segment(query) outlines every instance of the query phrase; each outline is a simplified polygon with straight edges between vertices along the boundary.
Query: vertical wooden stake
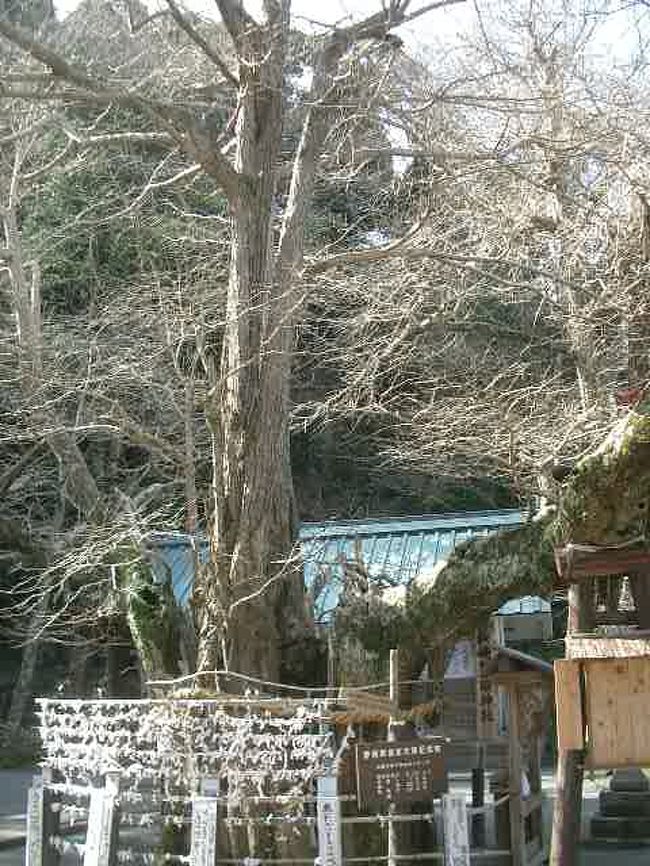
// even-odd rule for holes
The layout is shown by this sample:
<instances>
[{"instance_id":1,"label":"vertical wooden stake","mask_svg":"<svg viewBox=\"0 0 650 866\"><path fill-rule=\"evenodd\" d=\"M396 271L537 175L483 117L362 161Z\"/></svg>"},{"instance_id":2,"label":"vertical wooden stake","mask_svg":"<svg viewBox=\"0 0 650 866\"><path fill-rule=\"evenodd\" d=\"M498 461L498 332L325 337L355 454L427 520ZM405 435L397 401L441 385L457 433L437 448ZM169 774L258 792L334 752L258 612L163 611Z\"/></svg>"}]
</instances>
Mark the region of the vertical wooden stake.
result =
<instances>
[{"instance_id":1,"label":"vertical wooden stake","mask_svg":"<svg viewBox=\"0 0 650 866\"><path fill-rule=\"evenodd\" d=\"M583 755L581 751L573 750L565 750L559 753L556 775L556 796L553 817L550 861L550 866L576 866L578 859L577 845L580 834L583 773Z\"/></svg>"},{"instance_id":2,"label":"vertical wooden stake","mask_svg":"<svg viewBox=\"0 0 650 866\"><path fill-rule=\"evenodd\" d=\"M509 707L508 731L509 735L509 804L511 848L511 858L512 866L525 866L525 846L524 825L522 815L522 772L519 721L519 705L517 684L508 687Z\"/></svg>"},{"instance_id":3,"label":"vertical wooden stake","mask_svg":"<svg viewBox=\"0 0 650 866\"><path fill-rule=\"evenodd\" d=\"M559 753L556 774L556 790L551 841L550 866L576 866L578 858L578 845L580 837L583 782L583 752L578 750L563 750ZM593 601L593 587L589 584L584 583L580 585L574 583L569 586L568 599L569 605L567 627L567 635L580 631L586 631L593 627L594 616Z\"/></svg>"},{"instance_id":4,"label":"vertical wooden stake","mask_svg":"<svg viewBox=\"0 0 650 866\"><path fill-rule=\"evenodd\" d=\"M398 669L399 659L397 649L391 649L389 657L389 699L392 704L397 705L399 694L399 676ZM394 822L389 819L388 824L388 866L396 866L397 845L396 830L396 826ZM394 728L395 720L392 716L389 721L387 733L387 741L391 742L395 740L395 732ZM395 813L395 806L391 804L389 807L389 814Z\"/></svg>"},{"instance_id":5,"label":"vertical wooden stake","mask_svg":"<svg viewBox=\"0 0 650 866\"><path fill-rule=\"evenodd\" d=\"M28 795L27 816L27 833L25 853L25 866L46 866L46 854L47 838L45 834L45 797L43 779L39 776L34 776Z\"/></svg>"},{"instance_id":6,"label":"vertical wooden stake","mask_svg":"<svg viewBox=\"0 0 650 866\"><path fill-rule=\"evenodd\" d=\"M341 806L338 796L338 781L336 773L318 778L317 802L318 847L320 866L343 866L343 854L341 832Z\"/></svg>"},{"instance_id":7,"label":"vertical wooden stake","mask_svg":"<svg viewBox=\"0 0 650 866\"><path fill-rule=\"evenodd\" d=\"M485 776L483 756L484 749L479 745L478 750L477 762L478 766L472 769L472 806L475 808L485 806ZM486 835L486 825L485 816L482 812L472 817L471 826L472 845L477 848L481 848L485 847Z\"/></svg>"},{"instance_id":8,"label":"vertical wooden stake","mask_svg":"<svg viewBox=\"0 0 650 866\"><path fill-rule=\"evenodd\" d=\"M445 866L470 866L471 862L467 813L467 807L464 795L444 794L442 798L443 829L444 843L444 860Z\"/></svg>"}]
</instances>

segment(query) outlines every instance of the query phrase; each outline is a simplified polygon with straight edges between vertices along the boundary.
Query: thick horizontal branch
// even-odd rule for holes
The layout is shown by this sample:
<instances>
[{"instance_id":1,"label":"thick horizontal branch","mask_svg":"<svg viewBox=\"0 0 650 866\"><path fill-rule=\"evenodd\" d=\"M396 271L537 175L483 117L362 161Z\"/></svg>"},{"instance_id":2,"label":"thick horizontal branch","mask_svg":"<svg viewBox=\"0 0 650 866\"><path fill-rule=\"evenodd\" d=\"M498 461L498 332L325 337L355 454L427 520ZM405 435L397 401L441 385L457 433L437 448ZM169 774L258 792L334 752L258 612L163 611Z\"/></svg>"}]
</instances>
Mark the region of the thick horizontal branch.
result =
<instances>
[{"instance_id":1,"label":"thick horizontal branch","mask_svg":"<svg viewBox=\"0 0 650 866\"><path fill-rule=\"evenodd\" d=\"M98 134L89 136L79 135L65 128L66 135L79 145L122 143L146 144L150 143L173 144L174 140L173 136L169 133L161 132L129 132Z\"/></svg>"}]
</instances>

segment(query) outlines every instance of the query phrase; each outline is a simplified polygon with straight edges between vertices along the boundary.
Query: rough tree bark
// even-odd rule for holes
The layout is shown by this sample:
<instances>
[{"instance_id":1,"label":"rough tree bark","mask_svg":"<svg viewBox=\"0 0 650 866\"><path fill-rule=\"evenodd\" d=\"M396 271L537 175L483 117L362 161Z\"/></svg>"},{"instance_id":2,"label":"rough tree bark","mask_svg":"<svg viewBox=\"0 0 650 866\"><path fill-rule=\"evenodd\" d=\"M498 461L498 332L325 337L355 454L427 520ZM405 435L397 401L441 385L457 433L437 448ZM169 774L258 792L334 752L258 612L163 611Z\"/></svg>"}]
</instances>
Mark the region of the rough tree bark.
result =
<instances>
[{"instance_id":1,"label":"rough tree bark","mask_svg":"<svg viewBox=\"0 0 650 866\"><path fill-rule=\"evenodd\" d=\"M285 99L286 56L289 37L290 0L263 0L264 21L249 16L240 0L215 0L235 51L236 73L184 16L174 0L166 0L171 15L215 67L218 86L238 86L233 142L226 140L232 125L216 133L207 117L162 99L151 99L107 76L100 78L70 62L0 16L0 34L40 63L67 95L90 104L108 101L141 112L162 128L164 135L204 170L229 201L232 233L225 333L220 370L209 391L205 409L213 440L213 519L210 529L211 565L197 582L194 602L198 623L198 669L203 672L225 667L274 680L280 674L290 646L298 644L306 625L302 570L290 561L295 525L289 454L289 387L294 328L300 314L300 280L306 215L318 159L333 115L339 108L336 99L340 82L350 74L340 62L356 43L377 39L392 51L386 37L392 29L429 11L463 0L439 0L411 11L411 0L391 0L362 22L320 36L301 139L295 153L289 194L283 209L276 182L287 103Z\"/></svg>"},{"instance_id":2,"label":"rough tree bark","mask_svg":"<svg viewBox=\"0 0 650 866\"><path fill-rule=\"evenodd\" d=\"M220 666L274 680L279 678L287 648L300 642L306 623L301 569L291 559L295 520L289 449L290 396L289 392L294 329L301 307L299 280L303 257L305 221L318 159L334 109L336 90L335 75L340 59L357 39L380 37L406 17L407 3L391 3L391 8L354 27L335 32L324 41L316 61L308 109L294 161L291 184L276 243L274 238L273 215L285 104L283 96L290 2L266 2L267 24L262 29L230 2L217 2L236 48L239 61L235 168L239 182L231 199L232 241L226 329L219 382L211 390L207 412L213 435L213 489L215 513L211 536L213 570L201 581L196 600L200 612L198 671L210 671Z\"/></svg>"}]
</instances>

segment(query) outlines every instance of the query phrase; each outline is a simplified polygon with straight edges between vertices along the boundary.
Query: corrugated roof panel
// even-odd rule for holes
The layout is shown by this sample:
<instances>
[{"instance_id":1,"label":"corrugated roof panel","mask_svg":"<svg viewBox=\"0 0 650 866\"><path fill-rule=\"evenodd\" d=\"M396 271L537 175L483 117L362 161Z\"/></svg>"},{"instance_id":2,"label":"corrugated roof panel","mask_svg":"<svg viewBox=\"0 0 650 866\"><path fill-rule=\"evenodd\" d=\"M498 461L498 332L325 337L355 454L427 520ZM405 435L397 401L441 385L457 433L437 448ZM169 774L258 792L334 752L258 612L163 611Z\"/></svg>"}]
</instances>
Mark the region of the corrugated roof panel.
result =
<instances>
[{"instance_id":1,"label":"corrugated roof panel","mask_svg":"<svg viewBox=\"0 0 650 866\"><path fill-rule=\"evenodd\" d=\"M305 584L321 596L314 601L322 611L332 610L342 590L346 563L352 565L360 560L364 571L372 578L407 585L417 578L434 573L441 562L447 559L458 544L477 536L485 536L497 531L518 526L525 520L525 513L517 509L378 519L331 521L301 524L299 534L304 562ZM150 540L155 572L161 580L170 575L175 594L181 604L188 604L191 596L195 560L194 543L203 562L208 558L208 544L203 538L195 541L183 533L152 533ZM537 612L549 604L540 600L516 600L503 606L500 612Z\"/></svg>"}]
</instances>

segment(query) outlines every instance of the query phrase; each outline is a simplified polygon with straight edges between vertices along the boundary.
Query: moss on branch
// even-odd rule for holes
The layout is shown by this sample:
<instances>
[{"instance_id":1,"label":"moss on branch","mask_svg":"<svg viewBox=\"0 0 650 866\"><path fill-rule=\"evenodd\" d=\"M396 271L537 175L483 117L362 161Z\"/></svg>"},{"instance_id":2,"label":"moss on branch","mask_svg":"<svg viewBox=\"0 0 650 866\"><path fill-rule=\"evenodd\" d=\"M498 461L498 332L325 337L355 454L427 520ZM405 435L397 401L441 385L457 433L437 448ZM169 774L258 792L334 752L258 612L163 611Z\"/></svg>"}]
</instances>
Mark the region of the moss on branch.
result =
<instances>
[{"instance_id":1,"label":"moss on branch","mask_svg":"<svg viewBox=\"0 0 650 866\"><path fill-rule=\"evenodd\" d=\"M596 451L580 460L560 492L558 513L553 533L555 544L567 543L616 544L648 539L648 526L650 491L650 400L646 400L618 422L608 437Z\"/></svg>"},{"instance_id":2,"label":"moss on branch","mask_svg":"<svg viewBox=\"0 0 650 866\"><path fill-rule=\"evenodd\" d=\"M179 673L178 661L180 653L180 639L178 625L178 615L175 599L169 582L159 583L155 581L151 567L141 558L134 557L132 561L119 567L119 586L125 602L126 616L130 631L145 674L149 678L156 678L167 675L174 676Z\"/></svg>"},{"instance_id":3,"label":"moss on branch","mask_svg":"<svg viewBox=\"0 0 650 866\"><path fill-rule=\"evenodd\" d=\"M460 545L454 552L433 585L412 591L405 612L407 641L413 645L425 646L471 636L484 625L491 614L509 599L529 594L547 595L552 588L554 577L554 565L552 539L554 516L549 514L524 525Z\"/></svg>"}]
</instances>

